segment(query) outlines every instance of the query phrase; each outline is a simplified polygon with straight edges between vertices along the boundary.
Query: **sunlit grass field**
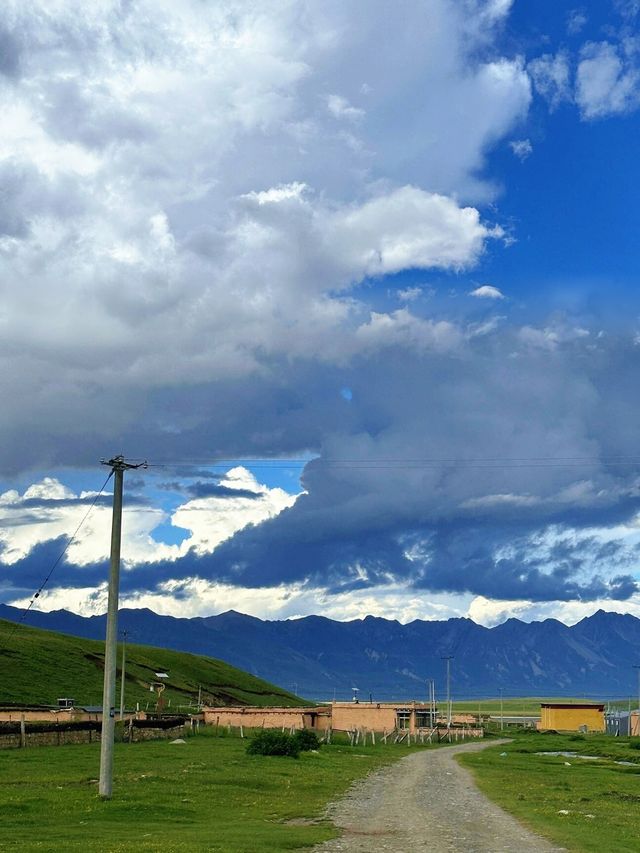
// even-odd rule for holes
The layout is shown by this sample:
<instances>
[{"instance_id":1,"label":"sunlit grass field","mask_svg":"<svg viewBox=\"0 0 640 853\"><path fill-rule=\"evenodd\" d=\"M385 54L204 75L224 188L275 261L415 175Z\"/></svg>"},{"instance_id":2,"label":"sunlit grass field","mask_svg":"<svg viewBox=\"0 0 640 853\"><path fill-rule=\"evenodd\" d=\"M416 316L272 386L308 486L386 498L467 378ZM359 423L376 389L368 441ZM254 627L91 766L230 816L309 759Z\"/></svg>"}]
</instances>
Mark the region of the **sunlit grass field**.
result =
<instances>
[{"instance_id":1,"label":"sunlit grass field","mask_svg":"<svg viewBox=\"0 0 640 853\"><path fill-rule=\"evenodd\" d=\"M602 735L552 735L532 733L516 737L507 745L492 747L477 754L464 755L459 760L473 772L477 784L484 793L533 829L569 850L587 853L637 853L640 849L640 749L633 748L632 743L638 739L618 738ZM586 760L578 757L538 755L537 752L573 752L590 756L601 756L600 760ZM615 761L633 762L633 766L616 764Z\"/></svg>"},{"instance_id":2,"label":"sunlit grass field","mask_svg":"<svg viewBox=\"0 0 640 853\"><path fill-rule=\"evenodd\" d=\"M162 741L115 745L114 799L102 802L98 795L99 745L0 750L0 850L5 851L100 851L219 851L223 853L243 853L289 851L320 842L336 835L335 827L320 818L326 804L344 791L354 779L417 748L391 744L351 748L345 745L324 746L317 752L302 753L299 759L245 755L247 741L234 737L215 737L207 731L178 744ZM317 824L306 820L320 817Z\"/></svg>"},{"instance_id":3,"label":"sunlit grass field","mask_svg":"<svg viewBox=\"0 0 640 853\"><path fill-rule=\"evenodd\" d=\"M556 702L567 703L591 701L580 697L569 698L565 697L524 697L520 698L506 697L501 702L501 698L473 699L456 701L452 702L453 712L478 714L496 716L500 714L502 705L502 709L505 716L540 716L540 703L551 703ZM628 703L624 701L625 709Z\"/></svg>"}]
</instances>

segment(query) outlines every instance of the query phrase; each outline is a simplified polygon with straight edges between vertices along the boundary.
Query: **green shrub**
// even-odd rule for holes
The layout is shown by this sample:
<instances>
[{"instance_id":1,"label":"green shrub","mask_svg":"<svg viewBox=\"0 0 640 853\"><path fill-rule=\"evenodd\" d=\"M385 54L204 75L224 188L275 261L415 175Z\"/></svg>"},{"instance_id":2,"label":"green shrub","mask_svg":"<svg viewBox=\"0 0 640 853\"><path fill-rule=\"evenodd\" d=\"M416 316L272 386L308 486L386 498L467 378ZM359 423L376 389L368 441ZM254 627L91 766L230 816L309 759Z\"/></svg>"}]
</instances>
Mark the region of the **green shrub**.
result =
<instances>
[{"instance_id":1,"label":"green shrub","mask_svg":"<svg viewBox=\"0 0 640 853\"><path fill-rule=\"evenodd\" d=\"M293 736L298 745L299 751L310 751L319 749L320 745L319 739L316 733L308 729L300 729Z\"/></svg>"},{"instance_id":2,"label":"green shrub","mask_svg":"<svg viewBox=\"0 0 640 853\"><path fill-rule=\"evenodd\" d=\"M630 748L638 750L640 750L640 740L631 740L629 743Z\"/></svg>"},{"instance_id":3,"label":"green shrub","mask_svg":"<svg viewBox=\"0 0 640 853\"><path fill-rule=\"evenodd\" d=\"M274 730L269 730L265 729L254 735L247 746L246 753L256 755L279 755L288 756L296 758L299 757L300 747L296 738L288 734Z\"/></svg>"}]
</instances>

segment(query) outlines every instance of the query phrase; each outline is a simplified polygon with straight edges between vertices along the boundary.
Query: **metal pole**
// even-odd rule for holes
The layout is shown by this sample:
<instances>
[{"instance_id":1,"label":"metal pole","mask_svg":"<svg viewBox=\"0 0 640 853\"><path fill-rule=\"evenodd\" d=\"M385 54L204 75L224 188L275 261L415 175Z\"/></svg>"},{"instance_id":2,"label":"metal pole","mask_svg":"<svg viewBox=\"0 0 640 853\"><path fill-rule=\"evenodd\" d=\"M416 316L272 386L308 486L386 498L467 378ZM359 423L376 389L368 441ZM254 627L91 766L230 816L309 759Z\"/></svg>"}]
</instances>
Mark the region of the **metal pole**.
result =
<instances>
[{"instance_id":1,"label":"metal pole","mask_svg":"<svg viewBox=\"0 0 640 853\"><path fill-rule=\"evenodd\" d=\"M113 467L114 477L114 489L109 580L104 679L102 711L101 754L99 785L99 795L103 798L111 798L112 790L114 729L115 725L114 713L117 645L117 626L122 510L123 479L124 467L116 462Z\"/></svg>"},{"instance_id":2,"label":"metal pole","mask_svg":"<svg viewBox=\"0 0 640 853\"><path fill-rule=\"evenodd\" d=\"M125 683L125 673L126 651L126 640L127 632L123 630L122 656L121 679L120 706L120 720L123 721L124 709Z\"/></svg>"},{"instance_id":3,"label":"metal pole","mask_svg":"<svg viewBox=\"0 0 640 853\"><path fill-rule=\"evenodd\" d=\"M640 712L640 664L638 665L633 665L633 668L637 670L638 680L638 709Z\"/></svg>"},{"instance_id":4,"label":"metal pole","mask_svg":"<svg viewBox=\"0 0 640 853\"><path fill-rule=\"evenodd\" d=\"M446 669L447 689L447 704L448 726L451 727L452 717L451 697L450 688L450 662L454 655L450 655L448 656L443 656L440 658L446 660L446 664L447 670Z\"/></svg>"},{"instance_id":5,"label":"metal pole","mask_svg":"<svg viewBox=\"0 0 640 853\"><path fill-rule=\"evenodd\" d=\"M503 688L500 688L500 716L501 722L500 726L502 731L504 729L504 725L503 704Z\"/></svg>"}]
</instances>

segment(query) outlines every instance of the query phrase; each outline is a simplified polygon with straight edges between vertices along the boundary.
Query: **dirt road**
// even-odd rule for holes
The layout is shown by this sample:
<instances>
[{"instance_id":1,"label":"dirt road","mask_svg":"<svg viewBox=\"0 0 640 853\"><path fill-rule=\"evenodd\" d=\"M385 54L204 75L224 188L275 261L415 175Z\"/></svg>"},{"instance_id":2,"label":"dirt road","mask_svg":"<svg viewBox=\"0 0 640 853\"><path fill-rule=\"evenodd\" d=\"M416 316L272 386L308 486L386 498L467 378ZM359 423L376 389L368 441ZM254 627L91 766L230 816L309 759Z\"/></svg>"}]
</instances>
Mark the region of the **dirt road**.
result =
<instances>
[{"instance_id":1,"label":"dirt road","mask_svg":"<svg viewBox=\"0 0 640 853\"><path fill-rule=\"evenodd\" d=\"M328 815L343 832L343 836L312 848L315 853L378 853L383 850L398 853L417 853L422 850L437 853L545 853L561 850L527 830L513 818L491 802L475 787L470 773L458 765L453 756L462 752L475 751L498 743L494 740L473 742L457 746L415 753L355 784L344 798L330 806Z\"/></svg>"}]
</instances>

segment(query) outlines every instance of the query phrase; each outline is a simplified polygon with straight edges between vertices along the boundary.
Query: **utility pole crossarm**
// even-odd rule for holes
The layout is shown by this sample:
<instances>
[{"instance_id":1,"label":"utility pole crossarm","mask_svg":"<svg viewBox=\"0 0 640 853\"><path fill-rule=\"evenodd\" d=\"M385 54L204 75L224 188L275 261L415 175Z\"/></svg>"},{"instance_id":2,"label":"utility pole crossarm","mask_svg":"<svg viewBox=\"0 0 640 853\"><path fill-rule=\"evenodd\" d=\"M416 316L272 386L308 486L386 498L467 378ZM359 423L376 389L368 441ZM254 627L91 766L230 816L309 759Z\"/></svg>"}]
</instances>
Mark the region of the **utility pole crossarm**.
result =
<instances>
[{"instance_id":1,"label":"utility pole crossarm","mask_svg":"<svg viewBox=\"0 0 640 853\"><path fill-rule=\"evenodd\" d=\"M100 460L101 464L111 467L114 473L119 470L123 472L126 470L143 468L144 469L148 468L148 464L147 460L134 463L126 461L125 456L119 455L107 460Z\"/></svg>"}]
</instances>

